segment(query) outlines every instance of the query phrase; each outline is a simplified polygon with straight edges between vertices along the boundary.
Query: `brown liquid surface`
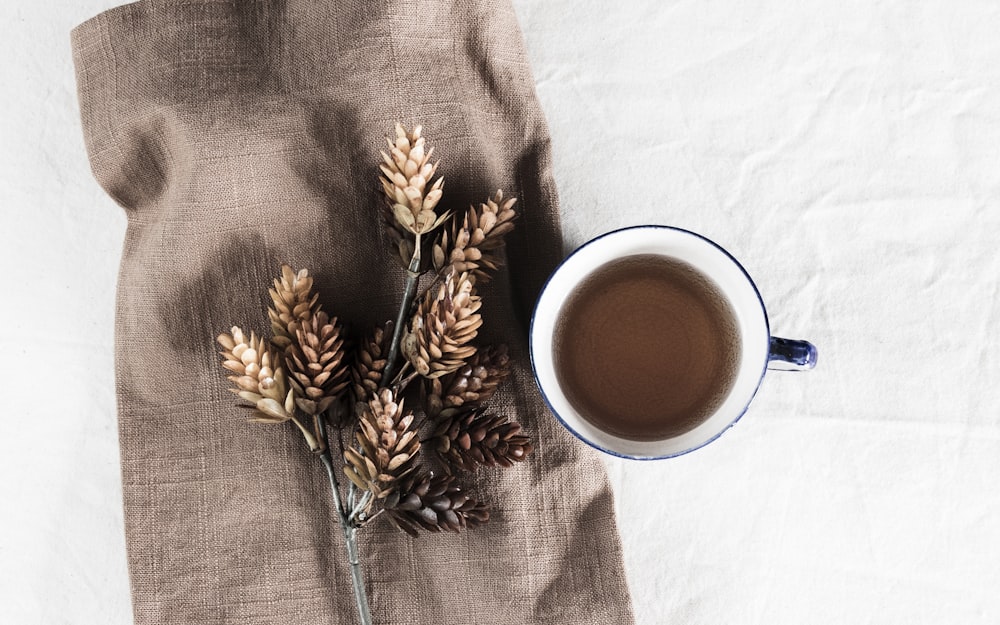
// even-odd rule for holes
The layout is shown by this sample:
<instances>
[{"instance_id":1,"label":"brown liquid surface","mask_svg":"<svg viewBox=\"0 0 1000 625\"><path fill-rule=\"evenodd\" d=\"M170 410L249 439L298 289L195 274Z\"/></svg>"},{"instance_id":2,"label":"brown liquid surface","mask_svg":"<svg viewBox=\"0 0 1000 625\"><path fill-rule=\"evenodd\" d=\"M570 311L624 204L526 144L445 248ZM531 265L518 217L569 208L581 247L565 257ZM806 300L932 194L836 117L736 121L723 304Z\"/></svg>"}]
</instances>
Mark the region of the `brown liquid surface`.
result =
<instances>
[{"instance_id":1,"label":"brown liquid surface","mask_svg":"<svg viewBox=\"0 0 1000 625\"><path fill-rule=\"evenodd\" d=\"M739 331L729 302L711 280L686 263L657 255L633 255L607 264L594 271L573 292L562 307L553 340L556 371L561 388L574 408L594 426L620 437L639 441L662 439L682 434L701 424L722 403L733 384L740 355Z\"/></svg>"}]
</instances>

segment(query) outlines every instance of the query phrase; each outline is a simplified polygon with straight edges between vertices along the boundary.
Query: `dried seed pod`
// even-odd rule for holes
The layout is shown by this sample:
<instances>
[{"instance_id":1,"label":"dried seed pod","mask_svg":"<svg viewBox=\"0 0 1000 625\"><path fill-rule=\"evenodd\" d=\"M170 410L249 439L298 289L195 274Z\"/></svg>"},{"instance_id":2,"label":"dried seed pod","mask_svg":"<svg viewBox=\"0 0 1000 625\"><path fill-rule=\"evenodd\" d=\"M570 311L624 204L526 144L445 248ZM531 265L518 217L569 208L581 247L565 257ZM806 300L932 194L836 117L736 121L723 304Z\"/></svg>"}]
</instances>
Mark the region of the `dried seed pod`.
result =
<instances>
[{"instance_id":1,"label":"dried seed pod","mask_svg":"<svg viewBox=\"0 0 1000 625\"><path fill-rule=\"evenodd\" d=\"M288 348L287 364L300 395L296 400L298 407L308 415L323 414L348 383L348 372L344 358L343 341L341 337L341 330L336 318L329 318L325 312L319 310L310 318L300 323L296 331L295 341Z\"/></svg>"},{"instance_id":2,"label":"dried seed pod","mask_svg":"<svg viewBox=\"0 0 1000 625\"><path fill-rule=\"evenodd\" d=\"M385 501L385 510L391 521L396 527L414 537L418 536L420 530L434 532L449 531L457 533L468 527L477 527L489 521L489 509L487 505L472 498L459 487L451 475L436 475L425 473L414 473L401 481L399 488Z\"/></svg>"},{"instance_id":3,"label":"dried seed pod","mask_svg":"<svg viewBox=\"0 0 1000 625\"><path fill-rule=\"evenodd\" d=\"M435 209L442 196L444 179L440 177L432 183L438 164L430 161L434 148L426 148L425 139L421 135L422 129L419 125L409 131L400 124L395 125L395 139L387 138L390 153L382 152L383 163L379 165L382 173L380 180L394 225L390 224L390 236L395 240L405 267L411 258L403 257L406 249L398 241L413 240L411 236L428 233L441 224L448 216L436 214Z\"/></svg>"},{"instance_id":4,"label":"dried seed pod","mask_svg":"<svg viewBox=\"0 0 1000 625\"><path fill-rule=\"evenodd\" d=\"M378 499L385 498L395 492L400 480L413 471L415 459L420 449L421 445L416 433L411 427L414 419L412 412L403 413L403 402L396 402L390 390L384 389L370 400L359 419L356 435L358 446L345 450L345 474L358 487L373 494Z\"/></svg>"},{"instance_id":5,"label":"dried seed pod","mask_svg":"<svg viewBox=\"0 0 1000 625\"><path fill-rule=\"evenodd\" d=\"M254 333L247 339L239 327L233 326L230 334L223 333L218 336L217 341L225 350L220 352L223 358L222 366L234 374L226 377L236 385L229 390L251 405L253 412L250 420L265 423L282 423L292 418L294 414L296 395L293 389L289 388L284 370L280 364L278 354L272 351L262 338L258 338Z\"/></svg>"},{"instance_id":6,"label":"dried seed pod","mask_svg":"<svg viewBox=\"0 0 1000 625\"><path fill-rule=\"evenodd\" d=\"M478 329L482 324L482 319L478 312L482 300L475 294L472 280L468 274L452 275L448 276L436 291L429 291L413 316L401 345L403 353L415 370L426 378L437 378L457 370L476 352L476 348L468 343L477 335Z\"/></svg>"},{"instance_id":7,"label":"dried seed pod","mask_svg":"<svg viewBox=\"0 0 1000 625\"><path fill-rule=\"evenodd\" d=\"M432 447L446 469L474 470L478 465L511 467L513 463L522 461L534 448L528 436L522 434L520 424L509 421L506 417L486 412L482 407L473 411L458 414L441 420L428 443Z\"/></svg>"},{"instance_id":8,"label":"dried seed pod","mask_svg":"<svg viewBox=\"0 0 1000 625\"><path fill-rule=\"evenodd\" d=\"M504 236L513 230L516 212L513 208L515 198L504 200L502 190L498 190L494 196L478 207L470 206L460 220L456 217L452 222L452 228L443 229L433 248L434 267L440 272L454 271L458 273L471 272L477 282L486 283L490 278L489 271L494 271L503 264Z\"/></svg>"},{"instance_id":9,"label":"dried seed pod","mask_svg":"<svg viewBox=\"0 0 1000 625\"><path fill-rule=\"evenodd\" d=\"M274 280L274 288L268 290L274 304L274 308L269 308L268 312L271 323L273 337L270 342L284 351L294 341L297 329L304 322L321 309L317 303L318 295L312 292L313 280L306 269L302 269L297 272L288 265L281 265L282 276Z\"/></svg>"},{"instance_id":10,"label":"dried seed pod","mask_svg":"<svg viewBox=\"0 0 1000 625\"><path fill-rule=\"evenodd\" d=\"M497 387L510 372L509 358L506 345L500 345L478 349L460 368L448 375L426 381L424 402L427 414L432 419L451 416L483 405L494 393Z\"/></svg>"},{"instance_id":11,"label":"dried seed pod","mask_svg":"<svg viewBox=\"0 0 1000 625\"><path fill-rule=\"evenodd\" d=\"M365 337L356 353L355 361L351 370L354 394L357 402L366 403L372 399L382 382L382 375L387 364L388 342L391 338L393 325L390 320L382 326L376 327Z\"/></svg>"}]
</instances>

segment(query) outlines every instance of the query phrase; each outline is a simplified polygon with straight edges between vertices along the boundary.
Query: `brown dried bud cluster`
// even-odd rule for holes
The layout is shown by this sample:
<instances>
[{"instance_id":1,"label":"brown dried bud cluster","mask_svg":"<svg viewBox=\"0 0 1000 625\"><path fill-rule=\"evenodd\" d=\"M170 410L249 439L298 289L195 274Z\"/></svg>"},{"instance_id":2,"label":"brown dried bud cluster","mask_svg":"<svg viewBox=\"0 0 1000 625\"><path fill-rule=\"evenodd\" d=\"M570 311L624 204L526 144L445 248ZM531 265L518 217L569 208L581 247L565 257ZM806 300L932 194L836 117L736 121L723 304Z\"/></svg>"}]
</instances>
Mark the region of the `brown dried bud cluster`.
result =
<instances>
[{"instance_id":1,"label":"brown dried bud cluster","mask_svg":"<svg viewBox=\"0 0 1000 625\"><path fill-rule=\"evenodd\" d=\"M509 421L506 417L489 413L481 408L475 411L443 419L435 430L430 443L446 467L470 471L474 470L477 465L510 467L513 463L522 461L533 449L530 439L521 433L521 424Z\"/></svg>"},{"instance_id":2,"label":"brown dried bud cluster","mask_svg":"<svg viewBox=\"0 0 1000 625\"><path fill-rule=\"evenodd\" d=\"M414 460L420 448L420 442L415 431L410 429L414 419L413 413L403 413L403 402L396 402L390 390L384 389L372 399L359 419L359 430L356 435L360 447L346 449L344 474L362 491L370 491L378 500L387 497L397 489L400 480L414 470Z\"/></svg>"},{"instance_id":3,"label":"brown dried bud cluster","mask_svg":"<svg viewBox=\"0 0 1000 625\"><path fill-rule=\"evenodd\" d=\"M310 415L321 414L326 411L337 396L348 384L348 371L344 359L343 341L340 337L341 330L336 318L330 319L325 311L318 311L310 318L299 324L296 330L295 342L290 345L287 351L287 365L300 392L295 404L304 412Z\"/></svg>"},{"instance_id":4,"label":"brown dried bud cluster","mask_svg":"<svg viewBox=\"0 0 1000 625\"><path fill-rule=\"evenodd\" d=\"M456 216L450 229L444 229L433 249L433 257L434 267L440 272L446 272L450 269L458 273L472 272L478 282L486 283L491 278L487 271L494 271L503 263L502 252L504 245L504 236L515 228L513 222L517 212L512 208L517 199L511 198L504 201L503 192L498 190L495 196L477 208L470 205L460 224Z\"/></svg>"},{"instance_id":5,"label":"brown dried bud cluster","mask_svg":"<svg viewBox=\"0 0 1000 625\"><path fill-rule=\"evenodd\" d=\"M429 378L441 377L458 369L477 351L470 343L483 323L478 311L481 306L481 298L475 294L473 282L469 274L465 273L457 276L449 275L436 291L429 291L421 303L411 321L410 327L403 338L402 351L410 363L420 375Z\"/></svg>"},{"instance_id":6,"label":"brown dried bud cluster","mask_svg":"<svg viewBox=\"0 0 1000 625\"><path fill-rule=\"evenodd\" d=\"M456 371L446 376L426 381L425 407L428 417L435 419L452 416L460 411L466 412L485 403L494 393L497 387L510 372L509 359L505 345L480 348Z\"/></svg>"},{"instance_id":7,"label":"brown dried bud cluster","mask_svg":"<svg viewBox=\"0 0 1000 625\"><path fill-rule=\"evenodd\" d=\"M282 276L274 280L274 288L268 290L275 308L269 308L268 312L271 323L273 336L271 342L282 350L286 349L295 339L296 331L302 322L310 318L320 308L317 304L318 295L312 293L313 280L305 268L295 272L289 265L281 265Z\"/></svg>"},{"instance_id":8,"label":"brown dried bud cluster","mask_svg":"<svg viewBox=\"0 0 1000 625\"><path fill-rule=\"evenodd\" d=\"M239 327L234 326L229 334L223 333L218 336L217 341L225 349L219 353L223 356L222 366L234 374L226 377L237 386L229 390L252 405L247 407L253 410L251 421L270 423L281 423L293 418L295 406L295 392L288 387L284 371L277 361L277 354L271 352L265 341L252 333L248 341Z\"/></svg>"},{"instance_id":9,"label":"brown dried bud cluster","mask_svg":"<svg viewBox=\"0 0 1000 625\"><path fill-rule=\"evenodd\" d=\"M452 476L446 475L413 474L404 480L398 489L386 500L385 509L390 519L398 528L414 537L418 536L420 530L434 532L449 531L457 533L463 528L480 526L489 520L489 507L470 497L456 484Z\"/></svg>"},{"instance_id":10,"label":"brown dried bud cluster","mask_svg":"<svg viewBox=\"0 0 1000 625\"><path fill-rule=\"evenodd\" d=\"M357 352L354 365L351 370L353 386L356 401L367 403L375 394L382 382L382 375L386 367L388 347L385 342L392 336L392 322L388 322L383 326L375 327L369 335L365 337Z\"/></svg>"}]
</instances>

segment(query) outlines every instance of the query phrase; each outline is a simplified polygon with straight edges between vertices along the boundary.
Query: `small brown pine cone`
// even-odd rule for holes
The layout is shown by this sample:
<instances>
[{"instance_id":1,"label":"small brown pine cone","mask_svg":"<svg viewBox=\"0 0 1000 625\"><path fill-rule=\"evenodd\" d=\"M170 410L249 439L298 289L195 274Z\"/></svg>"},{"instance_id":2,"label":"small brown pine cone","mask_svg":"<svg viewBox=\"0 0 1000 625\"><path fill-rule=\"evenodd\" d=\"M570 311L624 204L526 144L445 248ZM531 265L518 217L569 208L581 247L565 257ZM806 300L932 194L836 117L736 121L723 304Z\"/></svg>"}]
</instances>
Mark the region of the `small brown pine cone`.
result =
<instances>
[{"instance_id":1,"label":"small brown pine cone","mask_svg":"<svg viewBox=\"0 0 1000 625\"><path fill-rule=\"evenodd\" d=\"M428 418L435 419L452 416L460 412L465 412L482 405L493 395L497 387L510 372L509 358L506 345L500 345L478 349L458 370L446 376L426 381L424 402Z\"/></svg>"},{"instance_id":2,"label":"small brown pine cone","mask_svg":"<svg viewBox=\"0 0 1000 625\"><path fill-rule=\"evenodd\" d=\"M522 461L534 449L529 437L522 434L520 424L509 421L506 417L486 412L481 408L474 411L455 415L441 420L434 432L429 443L446 468L473 471L478 465L511 467L513 463Z\"/></svg>"},{"instance_id":3,"label":"small brown pine cone","mask_svg":"<svg viewBox=\"0 0 1000 625\"><path fill-rule=\"evenodd\" d=\"M385 509L392 523L398 528L414 537L418 537L420 529L431 532L450 531L456 533L463 529L477 527L489 522L489 507L466 494L455 482L452 475L414 474L403 480L396 492L386 499Z\"/></svg>"},{"instance_id":4,"label":"small brown pine cone","mask_svg":"<svg viewBox=\"0 0 1000 625\"><path fill-rule=\"evenodd\" d=\"M358 447L347 449L344 455L346 464L344 470L346 475L355 485L381 499L391 495L398 487L400 481L414 470L414 462L421 445L416 432L410 429L414 419L412 412L403 413L403 401L396 402L390 390L384 388L381 393L372 398L359 418L357 435Z\"/></svg>"},{"instance_id":5,"label":"small brown pine cone","mask_svg":"<svg viewBox=\"0 0 1000 625\"><path fill-rule=\"evenodd\" d=\"M268 309L273 335L271 343L285 351L294 340L296 331L300 325L321 309L317 303L318 294L312 293L313 279L308 273L308 269L302 269L297 272L287 265L281 265L282 276L274 280L274 288L268 290L275 307Z\"/></svg>"},{"instance_id":6,"label":"small brown pine cone","mask_svg":"<svg viewBox=\"0 0 1000 625\"><path fill-rule=\"evenodd\" d=\"M279 357L262 338L258 338L254 333L247 339L240 328L234 326L229 334L223 333L218 336L217 341L225 349L219 353L223 356L223 367L235 374L226 377L236 385L229 390L251 405L253 412L250 420L265 423L282 423L292 418L294 414L296 394L288 385L284 371L279 362Z\"/></svg>"},{"instance_id":7,"label":"small brown pine cone","mask_svg":"<svg viewBox=\"0 0 1000 625\"><path fill-rule=\"evenodd\" d=\"M366 336L356 353L354 365L350 370L356 402L366 403L372 399L382 382L382 375L387 363L388 346L387 342L391 339L393 323L389 321L382 326L376 327Z\"/></svg>"},{"instance_id":8,"label":"small brown pine cone","mask_svg":"<svg viewBox=\"0 0 1000 625\"><path fill-rule=\"evenodd\" d=\"M425 378L437 378L457 370L476 352L476 348L468 343L475 337L482 322L480 314L481 300L475 293L471 277L464 273L458 276L449 275L437 291L429 291L411 319L410 326L404 336L401 347L404 355L417 372Z\"/></svg>"},{"instance_id":9,"label":"small brown pine cone","mask_svg":"<svg viewBox=\"0 0 1000 625\"><path fill-rule=\"evenodd\" d=\"M348 384L348 369L343 361L344 353L343 344L336 318L330 319L325 312L319 311L296 330L296 340L289 347L287 361L290 372L301 393L295 402L302 411L310 415L322 414Z\"/></svg>"},{"instance_id":10,"label":"small brown pine cone","mask_svg":"<svg viewBox=\"0 0 1000 625\"><path fill-rule=\"evenodd\" d=\"M504 201L502 191L498 190L494 196L478 207L470 206L461 220L454 218L451 229L443 229L432 251L435 269L443 273L451 268L457 272L472 272L477 282L486 283L490 278L488 271L494 271L503 264L502 251L505 235L513 230L516 213L513 207L516 200L512 197Z\"/></svg>"}]
</instances>

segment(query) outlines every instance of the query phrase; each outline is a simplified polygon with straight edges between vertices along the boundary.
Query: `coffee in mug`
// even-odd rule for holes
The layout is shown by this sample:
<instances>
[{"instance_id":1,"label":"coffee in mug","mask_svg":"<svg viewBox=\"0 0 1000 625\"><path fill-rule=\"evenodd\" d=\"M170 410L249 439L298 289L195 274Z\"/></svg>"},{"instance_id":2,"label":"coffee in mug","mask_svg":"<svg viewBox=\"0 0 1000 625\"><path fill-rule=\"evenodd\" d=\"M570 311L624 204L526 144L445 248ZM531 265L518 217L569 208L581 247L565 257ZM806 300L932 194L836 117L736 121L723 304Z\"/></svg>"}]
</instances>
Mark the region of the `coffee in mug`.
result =
<instances>
[{"instance_id":1,"label":"coffee in mug","mask_svg":"<svg viewBox=\"0 0 1000 625\"><path fill-rule=\"evenodd\" d=\"M577 286L562 307L552 342L557 380L570 403L584 419L603 430L631 440L654 440L679 435L696 427L717 409L732 387L739 359L739 331L731 305L711 279L684 261L654 254L639 254L614 260L596 269Z\"/></svg>"}]
</instances>

